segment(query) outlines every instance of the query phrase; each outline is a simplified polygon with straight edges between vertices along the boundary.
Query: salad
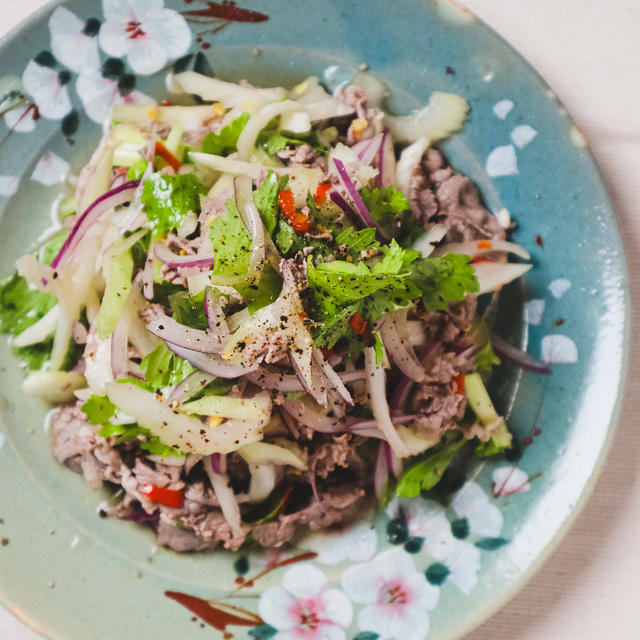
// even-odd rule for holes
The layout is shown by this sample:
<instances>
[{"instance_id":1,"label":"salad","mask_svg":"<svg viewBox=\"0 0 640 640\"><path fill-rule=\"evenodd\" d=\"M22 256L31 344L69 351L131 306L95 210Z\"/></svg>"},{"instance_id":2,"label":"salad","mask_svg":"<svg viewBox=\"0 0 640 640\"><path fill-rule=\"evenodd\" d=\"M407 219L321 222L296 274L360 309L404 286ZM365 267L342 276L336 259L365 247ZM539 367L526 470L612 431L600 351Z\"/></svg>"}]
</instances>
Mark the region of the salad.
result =
<instances>
[{"instance_id":1,"label":"salad","mask_svg":"<svg viewBox=\"0 0 640 640\"><path fill-rule=\"evenodd\" d=\"M527 250L505 239L511 222L505 209L498 217L485 210L475 184L452 168L433 145L463 127L469 106L461 96L435 92L422 111L396 117L381 110L387 88L371 74L361 73L332 95L313 76L293 88L255 88L187 72L168 76L167 86L183 105L115 106L110 126L75 184L75 193L59 204L59 225L36 251L17 260L16 271L0 285L0 331L12 334L13 351L27 369L24 390L59 406L51 414L49 429L54 455L96 489L106 483L113 495L101 505L100 515L149 524L160 543L180 551L255 544L277 548L305 530L340 526L375 501L382 505L394 494L411 497L435 487L458 456L486 457L510 449L513 438L490 398L483 381L502 355L534 369L542 367L490 335L497 291L532 266L506 260L510 254L527 261Z\"/></svg>"}]
</instances>

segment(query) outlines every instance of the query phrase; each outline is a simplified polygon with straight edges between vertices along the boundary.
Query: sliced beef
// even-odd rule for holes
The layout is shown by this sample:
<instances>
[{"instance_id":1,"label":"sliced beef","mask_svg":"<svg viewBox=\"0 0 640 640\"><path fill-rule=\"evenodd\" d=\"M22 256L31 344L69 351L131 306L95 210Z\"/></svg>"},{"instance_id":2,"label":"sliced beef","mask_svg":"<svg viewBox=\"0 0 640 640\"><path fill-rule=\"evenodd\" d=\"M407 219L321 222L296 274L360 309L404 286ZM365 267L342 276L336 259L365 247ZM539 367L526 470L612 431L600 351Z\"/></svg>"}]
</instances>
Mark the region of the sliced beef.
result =
<instances>
[{"instance_id":1,"label":"sliced beef","mask_svg":"<svg viewBox=\"0 0 640 640\"><path fill-rule=\"evenodd\" d=\"M428 149L423 157L421 165L412 178L409 197L413 212L426 228L437 222L445 224L448 228L445 242L458 242L483 238L505 238L505 232L496 219L483 205L479 191L473 182L446 165L441 153L434 149Z\"/></svg>"}]
</instances>

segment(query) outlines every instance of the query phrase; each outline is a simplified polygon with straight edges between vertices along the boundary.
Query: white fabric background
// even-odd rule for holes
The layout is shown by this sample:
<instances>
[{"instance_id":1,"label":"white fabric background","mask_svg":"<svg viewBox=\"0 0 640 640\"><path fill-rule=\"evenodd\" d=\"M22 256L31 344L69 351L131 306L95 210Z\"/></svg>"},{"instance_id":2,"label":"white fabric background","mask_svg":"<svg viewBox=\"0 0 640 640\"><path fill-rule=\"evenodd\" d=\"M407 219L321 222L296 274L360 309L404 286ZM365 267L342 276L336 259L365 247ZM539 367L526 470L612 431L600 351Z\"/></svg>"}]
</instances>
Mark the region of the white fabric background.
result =
<instances>
[{"instance_id":1,"label":"white fabric background","mask_svg":"<svg viewBox=\"0 0 640 640\"><path fill-rule=\"evenodd\" d=\"M594 151L616 205L627 249L636 314L640 313L640 257L640 64L640 0L461 0L500 33L534 65L570 110ZM634 344L622 418L607 465L589 503L562 544L535 578L505 607L465 640L637 640L640 636L640 471L640 428L636 427L634 399L640 398L640 348ZM0 0L0 36L42 5L46 0ZM0 640L34 640L38 637L0 607Z\"/></svg>"}]
</instances>

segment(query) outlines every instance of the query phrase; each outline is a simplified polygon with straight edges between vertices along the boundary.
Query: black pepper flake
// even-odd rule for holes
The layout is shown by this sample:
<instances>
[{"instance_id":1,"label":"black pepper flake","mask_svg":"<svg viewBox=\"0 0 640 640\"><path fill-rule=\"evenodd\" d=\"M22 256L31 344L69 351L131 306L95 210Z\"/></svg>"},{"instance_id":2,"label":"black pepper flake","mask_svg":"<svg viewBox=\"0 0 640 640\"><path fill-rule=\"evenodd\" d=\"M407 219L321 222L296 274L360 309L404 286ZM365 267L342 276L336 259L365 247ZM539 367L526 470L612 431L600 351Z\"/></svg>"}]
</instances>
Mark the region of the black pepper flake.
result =
<instances>
[{"instance_id":1,"label":"black pepper flake","mask_svg":"<svg viewBox=\"0 0 640 640\"><path fill-rule=\"evenodd\" d=\"M102 509L101 508L98 512L99 517L104 518L108 517L107 516L107 512Z\"/></svg>"},{"instance_id":2,"label":"black pepper flake","mask_svg":"<svg viewBox=\"0 0 640 640\"><path fill-rule=\"evenodd\" d=\"M9 543L9 539L5 537L4 537L0 540L0 544L3 546L7 546Z\"/></svg>"},{"instance_id":3,"label":"black pepper flake","mask_svg":"<svg viewBox=\"0 0 640 640\"><path fill-rule=\"evenodd\" d=\"M446 66L445 69L446 74L449 75L455 75L455 73L456 73L454 68L450 66Z\"/></svg>"}]
</instances>

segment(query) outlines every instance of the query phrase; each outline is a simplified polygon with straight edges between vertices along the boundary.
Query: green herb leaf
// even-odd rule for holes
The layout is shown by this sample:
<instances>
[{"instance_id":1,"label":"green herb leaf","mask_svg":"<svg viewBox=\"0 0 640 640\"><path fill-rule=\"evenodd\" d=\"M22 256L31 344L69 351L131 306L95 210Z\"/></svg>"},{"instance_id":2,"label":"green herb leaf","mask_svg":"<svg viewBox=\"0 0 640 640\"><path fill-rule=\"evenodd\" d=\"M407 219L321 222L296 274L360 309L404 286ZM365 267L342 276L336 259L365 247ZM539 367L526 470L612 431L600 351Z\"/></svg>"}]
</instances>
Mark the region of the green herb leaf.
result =
<instances>
[{"instance_id":1,"label":"green herb leaf","mask_svg":"<svg viewBox=\"0 0 640 640\"><path fill-rule=\"evenodd\" d=\"M448 254L439 258L416 259L411 266L411 279L420 290L422 300L426 309L431 311L447 309L450 300L463 300L465 292L477 292L479 287L473 266L469 261L469 257L461 254Z\"/></svg>"},{"instance_id":2,"label":"green herb leaf","mask_svg":"<svg viewBox=\"0 0 640 640\"><path fill-rule=\"evenodd\" d=\"M0 283L0 333L6 333L14 335L18 335L41 319L56 303L56 299L53 295L40 292L35 287L31 287L23 277L14 272L11 276Z\"/></svg>"},{"instance_id":3,"label":"green herb leaf","mask_svg":"<svg viewBox=\"0 0 640 640\"><path fill-rule=\"evenodd\" d=\"M250 114L245 112L235 119L228 125L222 128L219 133L211 132L207 134L203 141L202 148L202 152L211 154L226 156L237 151L237 142L240 135L246 124L250 118Z\"/></svg>"},{"instance_id":4,"label":"green herb leaf","mask_svg":"<svg viewBox=\"0 0 640 640\"><path fill-rule=\"evenodd\" d=\"M274 242L280 253L285 257L291 257L304 248L304 241L286 221L280 220L277 226L277 231L274 237Z\"/></svg>"},{"instance_id":5,"label":"green herb leaf","mask_svg":"<svg viewBox=\"0 0 640 640\"><path fill-rule=\"evenodd\" d=\"M181 291L169 295L168 300L168 305L171 309L175 320L181 324L194 328L204 330L208 329L208 322L204 310L204 304L205 290L194 296L190 296L187 291Z\"/></svg>"},{"instance_id":6,"label":"green herb leaf","mask_svg":"<svg viewBox=\"0 0 640 640\"><path fill-rule=\"evenodd\" d=\"M86 416L89 423L95 425L102 425L107 424L117 411L116 405L111 402L107 396L103 396L91 395L87 401L82 405L81 410Z\"/></svg>"},{"instance_id":7,"label":"green herb leaf","mask_svg":"<svg viewBox=\"0 0 640 640\"><path fill-rule=\"evenodd\" d=\"M265 179L258 189L254 192L254 202L260 214L266 230L271 235L275 229L278 219L278 206L277 199L279 191L286 189L288 181L288 175L278 178L273 171L270 171Z\"/></svg>"},{"instance_id":8,"label":"green herb leaf","mask_svg":"<svg viewBox=\"0 0 640 640\"><path fill-rule=\"evenodd\" d=\"M282 289L282 279L279 273L269 264L265 263L260 280L256 283L247 284L243 283L236 285L236 289L242 296L248 308L250 315L259 309L270 304L276 300Z\"/></svg>"},{"instance_id":9,"label":"green herb leaf","mask_svg":"<svg viewBox=\"0 0 640 640\"><path fill-rule=\"evenodd\" d=\"M444 472L451 463L456 453L468 440L463 439L449 443L437 452L429 455L421 461L413 465L403 473L398 482L396 489L396 494L400 497L416 497L420 494L421 490L428 490L434 487L440 480Z\"/></svg>"},{"instance_id":10,"label":"green herb leaf","mask_svg":"<svg viewBox=\"0 0 640 640\"><path fill-rule=\"evenodd\" d=\"M157 389L166 386L174 386L184 379L184 378L195 369L186 361L178 357L169 350L163 342L156 349L143 358L140 365L145 374L145 378L152 388Z\"/></svg>"},{"instance_id":11,"label":"green herb leaf","mask_svg":"<svg viewBox=\"0 0 640 640\"><path fill-rule=\"evenodd\" d=\"M127 174L127 180L140 180L142 177L148 166L148 161L141 157L136 160L131 165Z\"/></svg>"},{"instance_id":12,"label":"green herb leaf","mask_svg":"<svg viewBox=\"0 0 640 640\"><path fill-rule=\"evenodd\" d=\"M358 231L353 227L348 227L335 237L335 242L340 246L344 246L350 256L356 260L362 260L362 251L369 252L374 252L380 249L380 244L376 239L376 229L369 227Z\"/></svg>"},{"instance_id":13,"label":"green herb leaf","mask_svg":"<svg viewBox=\"0 0 640 640\"><path fill-rule=\"evenodd\" d=\"M490 371L493 366L501 365L501 359L495 354L490 340L488 340L484 346L476 352L474 357L477 368L480 371Z\"/></svg>"},{"instance_id":14,"label":"green herb leaf","mask_svg":"<svg viewBox=\"0 0 640 640\"><path fill-rule=\"evenodd\" d=\"M398 215L406 211L410 210L410 205L407 199L402 192L393 186L383 188L374 188L364 187L360 190L360 194L371 215L375 222L384 227L391 225L396 221Z\"/></svg>"},{"instance_id":15,"label":"green herb leaf","mask_svg":"<svg viewBox=\"0 0 640 640\"><path fill-rule=\"evenodd\" d=\"M324 322L321 324L314 337L314 343L317 348L333 348L338 341L345 338L351 342L356 339L356 335L353 331L349 324L350 318L357 312L361 312L361 304L357 303L345 306L335 313L328 313Z\"/></svg>"},{"instance_id":16,"label":"green herb leaf","mask_svg":"<svg viewBox=\"0 0 640 640\"><path fill-rule=\"evenodd\" d=\"M188 212L200 212L200 195L208 192L193 173L185 173L174 177L165 175L155 174L144 181L143 191L141 200L143 207L152 227L154 238L171 231L181 226Z\"/></svg>"},{"instance_id":17,"label":"green herb leaf","mask_svg":"<svg viewBox=\"0 0 640 640\"><path fill-rule=\"evenodd\" d=\"M270 127L262 130L259 135L257 141L257 145L262 146L270 155L274 155L283 150L288 146L295 147L304 144L308 144L318 153L324 156L328 155L328 149L322 142L314 130L307 134L299 135L295 135L289 132L282 132L276 128Z\"/></svg>"},{"instance_id":18,"label":"green herb leaf","mask_svg":"<svg viewBox=\"0 0 640 640\"><path fill-rule=\"evenodd\" d=\"M251 256L252 240L246 228L234 201L230 198L226 204L226 211L211 222L209 236L213 245L214 254L216 258L213 269L213 274L231 277L242 277L247 275Z\"/></svg>"}]
</instances>

